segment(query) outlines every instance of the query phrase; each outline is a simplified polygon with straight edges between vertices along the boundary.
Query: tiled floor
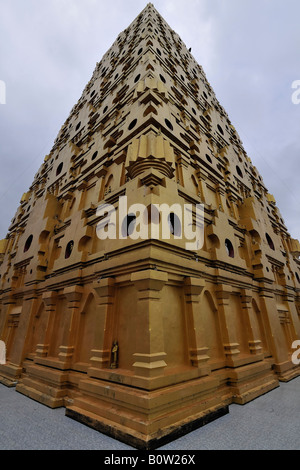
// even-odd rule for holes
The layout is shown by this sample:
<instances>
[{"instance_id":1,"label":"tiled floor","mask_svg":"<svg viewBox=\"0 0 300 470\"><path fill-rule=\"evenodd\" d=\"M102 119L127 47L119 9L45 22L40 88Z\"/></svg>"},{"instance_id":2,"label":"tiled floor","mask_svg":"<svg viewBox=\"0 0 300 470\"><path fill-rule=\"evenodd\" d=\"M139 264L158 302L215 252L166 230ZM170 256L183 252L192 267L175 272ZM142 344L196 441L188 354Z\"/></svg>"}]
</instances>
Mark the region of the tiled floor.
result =
<instances>
[{"instance_id":1,"label":"tiled floor","mask_svg":"<svg viewBox=\"0 0 300 470\"><path fill-rule=\"evenodd\" d=\"M229 414L160 448L160 450L256 450L300 450L300 377L286 383L281 383L280 387L243 406L232 404L229 408ZM0 383L0 450L131 450L131 447L106 436L65 416L65 408L51 409L20 394L13 388L8 388Z\"/></svg>"}]
</instances>

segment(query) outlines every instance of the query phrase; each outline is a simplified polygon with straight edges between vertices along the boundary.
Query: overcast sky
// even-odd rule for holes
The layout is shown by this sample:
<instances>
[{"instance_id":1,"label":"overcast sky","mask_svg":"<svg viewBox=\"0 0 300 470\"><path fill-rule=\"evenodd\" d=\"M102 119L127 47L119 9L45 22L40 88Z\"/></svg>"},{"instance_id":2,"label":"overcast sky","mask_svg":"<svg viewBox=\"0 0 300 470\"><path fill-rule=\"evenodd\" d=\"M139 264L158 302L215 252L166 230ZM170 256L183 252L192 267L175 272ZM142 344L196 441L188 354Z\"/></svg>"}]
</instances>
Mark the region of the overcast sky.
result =
<instances>
[{"instance_id":1,"label":"overcast sky","mask_svg":"<svg viewBox=\"0 0 300 470\"><path fill-rule=\"evenodd\" d=\"M292 237L300 239L300 191L299 180L300 158L300 104L292 103L292 83L300 78L300 0L157 0L152 2L158 11L192 51L197 62L202 65L212 87L240 136L247 152L260 173L270 193L274 195L283 218ZM118 36L136 17L146 5L148 1L140 0L0 0L0 85L6 84L6 104L0 104L0 239L5 238L9 224L15 213L23 193L27 191L44 158L48 154L59 131L92 75L96 65Z\"/></svg>"}]
</instances>

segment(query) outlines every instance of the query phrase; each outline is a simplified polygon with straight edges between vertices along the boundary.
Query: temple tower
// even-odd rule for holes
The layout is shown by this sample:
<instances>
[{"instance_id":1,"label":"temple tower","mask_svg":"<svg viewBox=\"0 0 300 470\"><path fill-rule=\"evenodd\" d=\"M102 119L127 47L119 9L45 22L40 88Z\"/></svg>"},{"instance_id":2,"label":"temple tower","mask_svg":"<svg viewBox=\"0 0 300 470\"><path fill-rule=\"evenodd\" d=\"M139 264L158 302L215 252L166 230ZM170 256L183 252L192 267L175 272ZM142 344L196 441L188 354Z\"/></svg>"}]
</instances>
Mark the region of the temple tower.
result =
<instances>
[{"instance_id":1,"label":"temple tower","mask_svg":"<svg viewBox=\"0 0 300 470\"><path fill-rule=\"evenodd\" d=\"M219 102L202 69L180 38L149 3L127 29L121 33L96 67L93 75L60 131L49 154L45 158L28 192L23 196L6 238L0 244L1 303L0 336L6 347L6 364L0 364L1 382L50 407L66 407L66 415L139 448L153 448L227 412L231 402L243 404L299 374L299 366L292 361L293 343L300 338L300 244L290 237L276 204L246 152L236 130Z\"/></svg>"}]
</instances>

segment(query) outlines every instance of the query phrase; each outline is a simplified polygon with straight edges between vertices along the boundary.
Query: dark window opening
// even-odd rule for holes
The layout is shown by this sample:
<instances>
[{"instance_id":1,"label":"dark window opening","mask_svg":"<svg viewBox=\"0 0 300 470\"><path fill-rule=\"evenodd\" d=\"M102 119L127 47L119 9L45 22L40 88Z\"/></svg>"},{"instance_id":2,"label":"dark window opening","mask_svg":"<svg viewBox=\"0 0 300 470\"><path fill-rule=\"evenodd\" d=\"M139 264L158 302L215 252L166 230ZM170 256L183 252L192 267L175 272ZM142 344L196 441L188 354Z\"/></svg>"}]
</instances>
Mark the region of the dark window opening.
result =
<instances>
[{"instance_id":1,"label":"dark window opening","mask_svg":"<svg viewBox=\"0 0 300 470\"><path fill-rule=\"evenodd\" d=\"M135 126L137 122L137 119L135 119L129 124L128 129L131 130L135 127Z\"/></svg>"},{"instance_id":2,"label":"dark window opening","mask_svg":"<svg viewBox=\"0 0 300 470\"><path fill-rule=\"evenodd\" d=\"M224 135L224 132L221 126L218 124L217 127L219 132L223 135Z\"/></svg>"},{"instance_id":3,"label":"dark window opening","mask_svg":"<svg viewBox=\"0 0 300 470\"><path fill-rule=\"evenodd\" d=\"M229 257L234 258L234 249L232 244L230 240L226 239L225 242L225 248L226 246L227 253Z\"/></svg>"},{"instance_id":4,"label":"dark window opening","mask_svg":"<svg viewBox=\"0 0 300 470\"><path fill-rule=\"evenodd\" d=\"M181 236L181 225L179 217L174 213L170 213L168 216L168 221L170 229L171 234L172 234L179 237Z\"/></svg>"},{"instance_id":5,"label":"dark window opening","mask_svg":"<svg viewBox=\"0 0 300 470\"><path fill-rule=\"evenodd\" d=\"M33 237L33 235L30 235L27 239L24 246L24 253L28 251L32 243Z\"/></svg>"},{"instance_id":6,"label":"dark window opening","mask_svg":"<svg viewBox=\"0 0 300 470\"><path fill-rule=\"evenodd\" d=\"M275 251L275 247L273 242L270 236L266 233L266 239L270 248Z\"/></svg>"},{"instance_id":7,"label":"dark window opening","mask_svg":"<svg viewBox=\"0 0 300 470\"><path fill-rule=\"evenodd\" d=\"M167 119L165 119L165 122L167 126L170 130L173 130L173 126L169 120Z\"/></svg>"},{"instance_id":8,"label":"dark window opening","mask_svg":"<svg viewBox=\"0 0 300 470\"><path fill-rule=\"evenodd\" d=\"M63 165L62 161L58 166L56 172L56 176L60 174L62 170L63 166Z\"/></svg>"},{"instance_id":9,"label":"dark window opening","mask_svg":"<svg viewBox=\"0 0 300 470\"><path fill-rule=\"evenodd\" d=\"M69 258L71 255L74 245L74 241L72 240L69 242L68 243L66 247L65 254L65 259Z\"/></svg>"},{"instance_id":10,"label":"dark window opening","mask_svg":"<svg viewBox=\"0 0 300 470\"><path fill-rule=\"evenodd\" d=\"M133 214L128 214L125 218L122 224L122 236L124 237L129 236L133 233L136 223L136 216Z\"/></svg>"},{"instance_id":11,"label":"dark window opening","mask_svg":"<svg viewBox=\"0 0 300 470\"><path fill-rule=\"evenodd\" d=\"M239 166L236 166L236 170L239 176L242 177L243 177L243 174Z\"/></svg>"}]
</instances>

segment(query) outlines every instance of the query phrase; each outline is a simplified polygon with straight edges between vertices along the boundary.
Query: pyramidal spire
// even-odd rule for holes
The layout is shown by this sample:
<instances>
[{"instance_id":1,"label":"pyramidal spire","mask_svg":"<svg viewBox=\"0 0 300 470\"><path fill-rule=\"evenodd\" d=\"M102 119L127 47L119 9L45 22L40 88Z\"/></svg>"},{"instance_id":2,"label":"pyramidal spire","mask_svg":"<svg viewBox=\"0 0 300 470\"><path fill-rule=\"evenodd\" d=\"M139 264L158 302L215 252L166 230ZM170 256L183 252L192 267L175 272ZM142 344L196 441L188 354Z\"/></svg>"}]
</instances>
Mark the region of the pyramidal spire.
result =
<instances>
[{"instance_id":1,"label":"pyramidal spire","mask_svg":"<svg viewBox=\"0 0 300 470\"><path fill-rule=\"evenodd\" d=\"M245 403L300 374L296 347L300 334L300 245L289 234L275 201L244 148L238 134L199 65L179 36L149 2L142 12L118 37L96 66L89 82L61 128L51 150L36 174L27 193L23 195L5 240L0 241L0 340L5 343L6 362L0 366L0 382L16 386L18 391L51 407L64 406L68 416L139 448L151 449L228 412L229 403Z\"/></svg>"}]
</instances>

